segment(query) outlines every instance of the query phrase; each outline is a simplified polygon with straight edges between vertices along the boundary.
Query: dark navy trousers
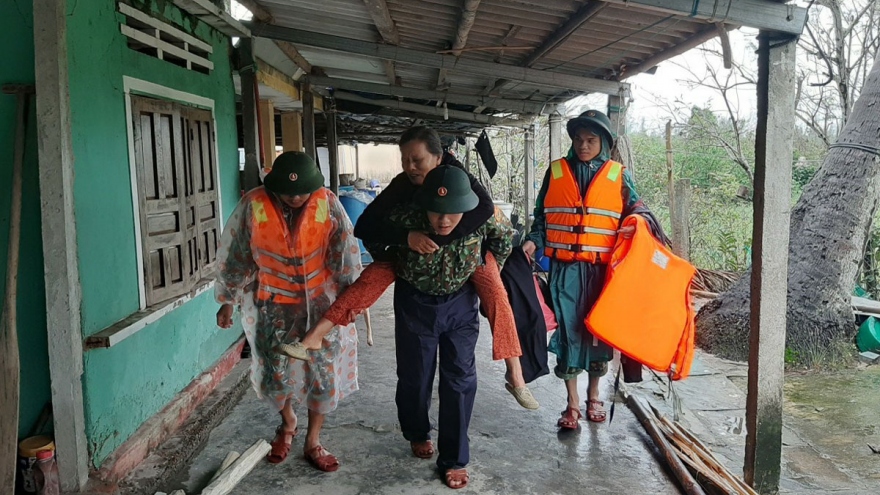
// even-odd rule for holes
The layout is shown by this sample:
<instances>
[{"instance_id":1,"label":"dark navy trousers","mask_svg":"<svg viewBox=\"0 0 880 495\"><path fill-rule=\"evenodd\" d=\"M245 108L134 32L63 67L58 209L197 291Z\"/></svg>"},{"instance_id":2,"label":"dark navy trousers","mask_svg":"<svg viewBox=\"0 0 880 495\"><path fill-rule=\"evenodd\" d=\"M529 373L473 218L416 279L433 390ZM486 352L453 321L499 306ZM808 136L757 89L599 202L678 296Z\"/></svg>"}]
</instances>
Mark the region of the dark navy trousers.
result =
<instances>
[{"instance_id":1,"label":"dark navy trousers","mask_svg":"<svg viewBox=\"0 0 880 495\"><path fill-rule=\"evenodd\" d=\"M478 301L473 287L468 283L456 293L443 296L432 296L421 292L405 281L397 278L394 295L396 352L398 383L396 393L396 402L403 436L410 442L429 440L431 427L429 416L435 373L439 356L439 381L438 466L442 469L465 467L469 461L468 429L477 388L477 379L474 353L479 330Z\"/></svg>"}]
</instances>

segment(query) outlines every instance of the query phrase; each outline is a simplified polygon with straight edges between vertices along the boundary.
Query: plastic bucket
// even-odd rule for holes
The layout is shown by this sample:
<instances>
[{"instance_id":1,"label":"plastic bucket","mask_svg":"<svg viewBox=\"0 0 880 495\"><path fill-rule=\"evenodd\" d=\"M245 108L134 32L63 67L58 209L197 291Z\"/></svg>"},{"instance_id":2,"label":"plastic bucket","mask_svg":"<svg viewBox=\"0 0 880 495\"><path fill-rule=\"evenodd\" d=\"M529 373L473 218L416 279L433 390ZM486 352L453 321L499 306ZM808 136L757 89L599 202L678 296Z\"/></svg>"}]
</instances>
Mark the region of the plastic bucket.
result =
<instances>
[{"instance_id":1,"label":"plastic bucket","mask_svg":"<svg viewBox=\"0 0 880 495\"><path fill-rule=\"evenodd\" d=\"M857 337L857 346L861 352L875 352L880 351L880 323L873 317L868 317L862 324L859 329Z\"/></svg>"}]
</instances>

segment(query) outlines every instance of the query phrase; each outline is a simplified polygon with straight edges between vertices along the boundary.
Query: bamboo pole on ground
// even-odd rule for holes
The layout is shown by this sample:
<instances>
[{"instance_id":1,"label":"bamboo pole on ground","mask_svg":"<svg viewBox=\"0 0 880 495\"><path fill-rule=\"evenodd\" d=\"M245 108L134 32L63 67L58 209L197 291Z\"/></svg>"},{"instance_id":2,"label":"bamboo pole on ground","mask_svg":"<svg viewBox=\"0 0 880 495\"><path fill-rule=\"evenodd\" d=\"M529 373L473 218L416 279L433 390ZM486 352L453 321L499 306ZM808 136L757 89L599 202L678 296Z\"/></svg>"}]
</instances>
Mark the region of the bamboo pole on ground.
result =
<instances>
[{"instance_id":1,"label":"bamboo pole on ground","mask_svg":"<svg viewBox=\"0 0 880 495\"><path fill-rule=\"evenodd\" d=\"M684 491L688 495L704 495L706 494L684 465L679 457L664 435L661 431L656 422L647 412L636 397L631 394L625 393L626 403L636 416L656 445L667 462L670 468L680 483Z\"/></svg>"},{"instance_id":2,"label":"bamboo pole on ground","mask_svg":"<svg viewBox=\"0 0 880 495\"><path fill-rule=\"evenodd\" d=\"M704 487L711 493L722 493L728 495L757 495L757 492L726 468L699 439L680 424L662 415L656 408L649 404L650 414L644 407L636 396L630 393L626 387L622 385L620 394L646 429L663 455L669 463L670 468L681 483L686 493L702 493ZM696 482L697 492L689 491L687 483ZM670 454L675 460L670 460ZM679 468L685 469L683 473Z\"/></svg>"}]
</instances>

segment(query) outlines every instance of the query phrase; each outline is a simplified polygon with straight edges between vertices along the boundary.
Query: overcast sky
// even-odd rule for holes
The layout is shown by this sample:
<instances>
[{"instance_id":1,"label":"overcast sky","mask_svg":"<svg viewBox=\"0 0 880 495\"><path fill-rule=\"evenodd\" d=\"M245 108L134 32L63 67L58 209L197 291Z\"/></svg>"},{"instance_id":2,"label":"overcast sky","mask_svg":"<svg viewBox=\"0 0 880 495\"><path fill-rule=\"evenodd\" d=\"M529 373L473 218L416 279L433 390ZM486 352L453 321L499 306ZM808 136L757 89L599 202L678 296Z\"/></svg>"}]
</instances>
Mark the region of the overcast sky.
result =
<instances>
[{"instance_id":1,"label":"overcast sky","mask_svg":"<svg viewBox=\"0 0 880 495\"><path fill-rule=\"evenodd\" d=\"M720 77L726 77L730 71L724 68L720 56L708 54L698 48L660 64L655 74L640 74L627 80L632 86L632 101L628 109L633 120L638 122L644 119L646 129L650 132L662 132L666 121L670 119L670 107L677 107L683 110L695 105L710 108L727 116L727 111L718 91L694 85L688 82L708 75L707 64L712 67ZM756 68L755 50L757 30L738 30L730 33L732 52L734 63L742 64L754 72ZM756 109L756 91L754 85L745 85L732 91L731 103L741 118L752 118ZM607 104L607 97L603 95L593 95L572 100L565 110L570 116L585 105L604 110ZM720 53L720 43L716 38L702 46Z\"/></svg>"}]
</instances>

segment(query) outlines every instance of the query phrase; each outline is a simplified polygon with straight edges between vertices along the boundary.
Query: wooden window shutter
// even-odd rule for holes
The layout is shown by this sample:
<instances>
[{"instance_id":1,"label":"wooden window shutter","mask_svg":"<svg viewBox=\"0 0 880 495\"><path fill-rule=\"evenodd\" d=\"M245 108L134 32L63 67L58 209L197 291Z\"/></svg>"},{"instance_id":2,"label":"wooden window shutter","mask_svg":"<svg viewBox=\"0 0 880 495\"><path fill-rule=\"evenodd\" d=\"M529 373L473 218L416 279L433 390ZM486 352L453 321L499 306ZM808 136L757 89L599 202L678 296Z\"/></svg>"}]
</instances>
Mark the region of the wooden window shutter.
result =
<instances>
[{"instance_id":1,"label":"wooden window shutter","mask_svg":"<svg viewBox=\"0 0 880 495\"><path fill-rule=\"evenodd\" d=\"M184 147L179 108L172 103L141 97L132 96L133 134L138 187L138 200L144 263L143 267L148 306L185 293L189 290L191 268L187 252L184 222L185 214Z\"/></svg>"},{"instance_id":2,"label":"wooden window shutter","mask_svg":"<svg viewBox=\"0 0 880 495\"><path fill-rule=\"evenodd\" d=\"M212 116L210 111L192 108L187 108L184 112L188 130L188 161L192 190L187 192L187 211L194 223L195 255L198 262L201 277L206 277L214 267L216 261L221 225L219 207L219 199L217 179L217 162L215 150L215 136Z\"/></svg>"}]
</instances>

